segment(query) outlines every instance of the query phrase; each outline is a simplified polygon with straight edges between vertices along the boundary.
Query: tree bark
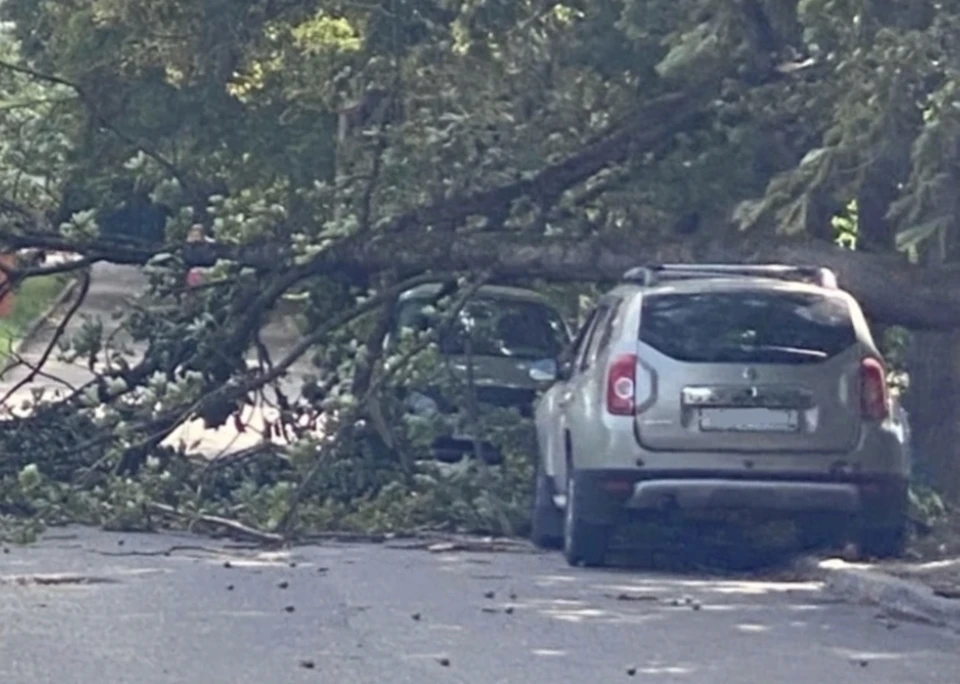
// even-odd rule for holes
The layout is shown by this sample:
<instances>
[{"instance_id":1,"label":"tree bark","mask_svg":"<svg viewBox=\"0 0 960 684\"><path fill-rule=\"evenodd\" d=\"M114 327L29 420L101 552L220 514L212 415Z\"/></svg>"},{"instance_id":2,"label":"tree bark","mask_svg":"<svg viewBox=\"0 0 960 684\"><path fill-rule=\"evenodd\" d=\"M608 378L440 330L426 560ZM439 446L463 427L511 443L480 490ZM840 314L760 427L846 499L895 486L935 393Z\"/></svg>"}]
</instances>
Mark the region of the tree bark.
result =
<instances>
[{"instance_id":1,"label":"tree bark","mask_svg":"<svg viewBox=\"0 0 960 684\"><path fill-rule=\"evenodd\" d=\"M923 331L913 335L907 359L911 384L904 403L911 417L915 473L918 479L950 497L960 497L960 382L960 331L945 332Z\"/></svg>"},{"instance_id":2,"label":"tree bark","mask_svg":"<svg viewBox=\"0 0 960 684\"><path fill-rule=\"evenodd\" d=\"M426 241L424 235L406 234L385 235L361 245L344 244L320 256L314 266L320 272L363 270L377 272L391 267L405 277L442 266L446 271L490 269L496 277L542 279L555 282L617 281L631 267L647 263L703 261L726 262L814 264L835 270L842 286L859 300L867 315L878 322L901 325L913 329L947 330L960 328L960 265L926 268L912 265L898 255L867 254L841 249L823 240L759 237L730 234L709 243L702 238L668 240L643 238L644 231L637 229L638 238L619 238L615 241L599 237L589 241L552 240L513 233L483 234L463 234Z\"/></svg>"}]
</instances>

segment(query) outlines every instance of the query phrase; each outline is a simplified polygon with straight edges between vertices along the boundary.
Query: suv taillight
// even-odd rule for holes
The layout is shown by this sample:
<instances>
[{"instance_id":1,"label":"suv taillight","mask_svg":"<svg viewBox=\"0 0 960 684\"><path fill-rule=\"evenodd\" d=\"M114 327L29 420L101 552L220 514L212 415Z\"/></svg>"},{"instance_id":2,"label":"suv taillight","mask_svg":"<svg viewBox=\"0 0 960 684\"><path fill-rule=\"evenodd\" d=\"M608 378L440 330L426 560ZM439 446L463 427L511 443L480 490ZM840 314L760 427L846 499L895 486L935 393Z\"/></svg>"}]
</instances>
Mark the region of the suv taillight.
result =
<instances>
[{"instance_id":1,"label":"suv taillight","mask_svg":"<svg viewBox=\"0 0 960 684\"><path fill-rule=\"evenodd\" d=\"M875 358L867 357L862 360L860 370L860 391L861 413L863 417L869 420L880 421L885 420L889 414L889 407L885 368L881 362Z\"/></svg>"},{"instance_id":2,"label":"suv taillight","mask_svg":"<svg viewBox=\"0 0 960 684\"><path fill-rule=\"evenodd\" d=\"M622 354L613 359L609 366L607 380L606 405L608 412L613 415L631 415L635 412L637 355L633 354Z\"/></svg>"}]
</instances>

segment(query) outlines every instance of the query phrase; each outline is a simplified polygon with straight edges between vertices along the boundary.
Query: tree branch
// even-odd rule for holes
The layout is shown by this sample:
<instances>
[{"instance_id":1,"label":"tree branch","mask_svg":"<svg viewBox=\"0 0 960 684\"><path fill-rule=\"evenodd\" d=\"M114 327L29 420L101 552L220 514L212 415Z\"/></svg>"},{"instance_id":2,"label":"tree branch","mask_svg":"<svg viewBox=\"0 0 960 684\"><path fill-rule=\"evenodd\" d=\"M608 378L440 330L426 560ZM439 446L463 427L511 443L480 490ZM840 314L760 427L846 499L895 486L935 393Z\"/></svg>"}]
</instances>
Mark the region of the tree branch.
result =
<instances>
[{"instance_id":1,"label":"tree branch","mask_svg":"<svg viewBox=\"0 0 960 684\"><path fill-rule=\"evenodd\" d=\"M467 195L458 195L439 202L412 210L390 221L383 229L386 234L442 223L457 224L471 216L486 215L523 197L531 197L539 204L547 206L569 189L595 175L610 165L621 162L638 153L646 150L687 127L691 121L702 115L704 103L702 95L692 96L685 93L672 93L656 99L640 109L619 129L561 162L547 167L533 177Z\"/></svg>"},{"instance_id":2,"label":"tree branch","mask_svg":"<svg viewBox=\"0 0 960 684\"><path fill-rule=\"evenodd\" d=\"M64 86L74 91L82 98L84 93L79 86L63 78L53 75L41 72L24 65L4 60L0 60L0 68L24 75L34 79L52 84Z\"/></svg>"}]
</instances>

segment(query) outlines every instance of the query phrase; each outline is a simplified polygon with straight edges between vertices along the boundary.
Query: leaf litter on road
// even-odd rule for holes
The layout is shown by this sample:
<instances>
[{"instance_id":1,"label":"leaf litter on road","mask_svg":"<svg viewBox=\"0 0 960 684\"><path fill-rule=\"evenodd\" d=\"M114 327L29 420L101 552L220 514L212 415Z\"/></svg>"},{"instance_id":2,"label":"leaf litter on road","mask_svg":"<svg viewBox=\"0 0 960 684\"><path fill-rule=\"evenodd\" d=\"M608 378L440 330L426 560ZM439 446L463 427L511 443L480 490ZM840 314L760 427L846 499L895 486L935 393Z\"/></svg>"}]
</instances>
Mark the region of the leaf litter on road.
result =
<instances>
[{"instance_id":1,"label":"leaf litter on road","mask_svg":"<svg viewBox=\"0 0 960 684\"><path fill-rule=\"evenodd\" d=\"M617 594L606 593L605 597L624 602L655 602L661 600L658 596L650 594L633 594L624 592Z\"/></svg>"}]
</instances>

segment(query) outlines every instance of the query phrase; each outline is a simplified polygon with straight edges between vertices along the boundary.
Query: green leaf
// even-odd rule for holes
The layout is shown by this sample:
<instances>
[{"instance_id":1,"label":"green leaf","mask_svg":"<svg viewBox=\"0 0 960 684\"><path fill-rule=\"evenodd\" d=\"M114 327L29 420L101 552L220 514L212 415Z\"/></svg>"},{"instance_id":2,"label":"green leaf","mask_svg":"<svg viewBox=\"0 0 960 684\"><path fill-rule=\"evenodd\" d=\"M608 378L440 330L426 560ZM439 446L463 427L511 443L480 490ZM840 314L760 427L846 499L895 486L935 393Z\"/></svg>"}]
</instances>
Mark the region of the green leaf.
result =
<instances>
[{"instance_id":1,"label":"green leaf","mask_svg":"<svg viewBox=\"0 0 960 684\"><path fill-rule=\"evenodd\" d=\"M909 250L917 247L926 241L936 236L940 232L949 229L952 223L952 217L947 216L943 216L928 221L916 226L909 228L898 233L896 237L896 248L899 250Z\"/></svg>"}]
</instances>

